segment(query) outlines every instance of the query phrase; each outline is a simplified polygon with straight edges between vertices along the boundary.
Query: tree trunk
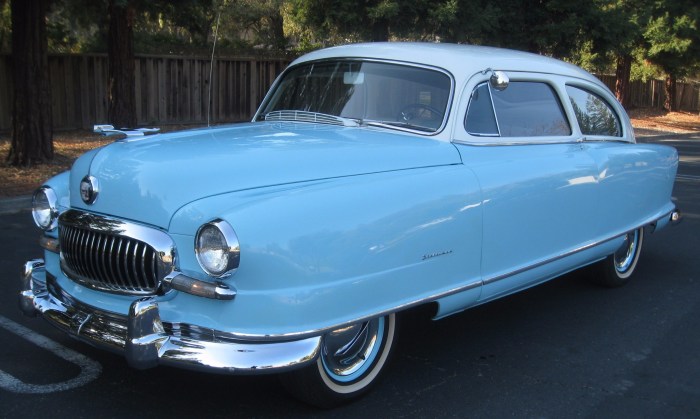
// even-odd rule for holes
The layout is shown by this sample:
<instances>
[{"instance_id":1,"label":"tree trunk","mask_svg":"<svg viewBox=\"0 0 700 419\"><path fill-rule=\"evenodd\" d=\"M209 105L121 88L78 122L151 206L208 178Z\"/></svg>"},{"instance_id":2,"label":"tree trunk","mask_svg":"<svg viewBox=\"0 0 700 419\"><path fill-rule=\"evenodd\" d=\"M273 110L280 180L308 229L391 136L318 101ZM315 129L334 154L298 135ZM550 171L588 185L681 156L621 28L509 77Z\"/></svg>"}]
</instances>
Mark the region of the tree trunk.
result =
<instances>
[{"instance_id":1,"label":"tree trunk","mask_svg":"<svg viewBox=\"0 0 700 419\"><path fill-rule=\"evenodd\" d=\"M268 18L269 23L271 30L272 39L271 42L273 47L278 51L285 51L287 46L287 40L284 33L284 19L282 15L279 10L275 10Z\"/></svg>"},{"instance_id":2,"label":"tree trunk","mask_svg":"<svg viewBox=\"0 0 700 419\"><path fill-rule=\"evenodd\" d=\"M632 59L631 55L621 55L617 57L616 66L616 74L615 93L618 100L625 108L629 108L630 104L630 99L631 93L629 87Z\"/></svg>"},{"instance_id":3,"label":"tree trunk","mask_svg":"<svg viewBox=\"0 0 700 419\"><path fill-rule=\"evenodd\" d=\"M379 19L381 20L371 22L371 26L370 28L371 32L370 36L372 42L385 42L389 40L389 27L388 22L384 19Z\"/></svg>"},{"instance_id":4,"label":"tree trunk","mask_svg":"<svg viewBox=\"0 0 700 419\"><path fill-rule=\"evenodd\" d=\"M665 83L665 94L664 109L668 111L676 111L676 85L677 79L674 74L668 74Z\"/></svg>"},{"instance_id":5,"label":"tree trunk","mask_svg":"<svg viewBox=\"0 0 700 419\"><path fill-rule=\"evenodd\" d=\"M108 12L109 16L108 48L109 62L108 107L108 122L118 128L131 128L136 127L137 123L135 101L135 63L133 43L133 24L135 12L131 1L127 1L125 5L117 0L109 0Z\"/></svg>"},{"instance_id":6,"label":"tree trunk","mask_svg":"<svg viewBox=\"0 0 700 419\"><path fill-rule=\"evenodd\" d=\"M12 38L12 69L14 88L14 94L12 118L12 141L7 160L13 166L29 166L36 163L47 162L53 159L54 152L52 136L52 122L50 88L47 53L46 16L49 0L13 0L11 4Z\"/></svg>"}]
</instances>

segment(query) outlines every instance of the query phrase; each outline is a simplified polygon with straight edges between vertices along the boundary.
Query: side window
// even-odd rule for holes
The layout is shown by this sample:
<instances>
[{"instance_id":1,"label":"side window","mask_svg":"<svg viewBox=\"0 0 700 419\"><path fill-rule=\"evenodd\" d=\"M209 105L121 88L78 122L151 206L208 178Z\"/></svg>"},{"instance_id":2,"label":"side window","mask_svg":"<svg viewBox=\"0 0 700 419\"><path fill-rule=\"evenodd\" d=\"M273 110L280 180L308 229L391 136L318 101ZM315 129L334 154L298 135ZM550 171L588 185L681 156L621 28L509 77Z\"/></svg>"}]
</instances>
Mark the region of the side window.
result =
<instances>
[{"instance_id":1,"label":"side window","mask_svg":"<svg viewBox=\"0 0 700 419\"><path fill-rule=\"evenodd\" d=\"M475 89L470 102L465 123L465 128L470 134L480 136L523 137L556 136L567 136L572 133L560 102L555 92L548 84L540 82L511 82L505 90L492 89L488 83L481 84ZM495 109L495 118L493 113Z\"/></svg>"},{"instance_id":2,"label":"side window","mask_svg":"<svg viewBox=\"0 0 700 419\"><path fill-rule=\"evenodd\" d=\"M473 135L484 136L498 136L499 132L494 113L492 101L487 83L483 83L474 90L471 97L467 113L465 126L468 132Z\"/></svg>"},{"instance_id":3,"label":"side window","mask_svg":"<svg viewBox=\"0 0 700 419\"><path fill-rule=\"evenodd\" d=\"M606 101L597 95L577 87L567 86L566 88L581 130L584 135L613 136L618 137L622 136L621 124L617 115Z\"/></svg>"}]
</instances>

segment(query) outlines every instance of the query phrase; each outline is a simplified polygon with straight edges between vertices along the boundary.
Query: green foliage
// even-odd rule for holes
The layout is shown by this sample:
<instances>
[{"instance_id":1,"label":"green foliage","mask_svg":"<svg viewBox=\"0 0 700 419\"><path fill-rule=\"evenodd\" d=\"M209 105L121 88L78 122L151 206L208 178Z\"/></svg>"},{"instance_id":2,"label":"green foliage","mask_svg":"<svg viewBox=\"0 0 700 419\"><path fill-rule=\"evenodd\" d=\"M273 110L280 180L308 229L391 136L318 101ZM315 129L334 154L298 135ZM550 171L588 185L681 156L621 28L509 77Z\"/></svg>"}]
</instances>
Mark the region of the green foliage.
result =
<instances>
[{"instance_id":1,"label":"green foliage","mask_svg":"<svg viewBox=\"0 0 700 419\"><path fill-rule=\"evenodd\" d=\"M51 2L51 7L47 16L47 32L49 53L69 53L106 51L106 47L100 50L100 45L106 45L106 29L108 24L106 0L57 0Z\"/></svg>"},{"instance_id":2,"label":"green foliage","mask_svg":"<svg viewBox=\"0 0 700 419\"><path fill-rule=\"evenodd\" d=\"M618 56L633 56L632 79L658 77L661 71L682 76L697 72L700 65L700 6L696 0L591 0L583 3L566 0L502 0L498 2L487 0L365 0L358 2L333 0L115 0L133 4L135 9L134 40L136 53L209 55L218 17L217 51L221 54L299 53L325 46L351 42L378 40L415 40L483 44L530 51L566 59L592 71L612 72ZM106 52L107 0L54 0L48 18L49 48L51 52ZM0 51L9 52L11 45L10 0L0 0Z\"/></svg>"},{"instance_id":3,"label":"green foliage","mask_svg":"<svg viewBox=\"0 0 700 419\"><path fill-rule=\"evenodd\" d=\"M83 0L66 0L61 3L54 2L47 17L47 31L49 51L55 53L68 53L91 52L100 48L95 45L106 45L106 35L101 32L100 27L107 27L106 13L100 13L107 7L107 3Z\"/></svg>"},{"instance_id":4,"label":"green foliage","mask_svg":"<svg viewBox=\"0 0 700 419\"><path fill-rule=\"evenodd\" d=\"M284 31L284 24L283 7L285 2L281 0L239 0L225 5L222 10L221 19L220 38L227 44L236 44L261 51L286 51L289 42Z\"/></svg>"},{"instance_id":5,"label":"green foliage","mask_svg":"<svg viewBox=\"0 0 700 419\"><path fill-rule=\"evenodd\" d=\"M632 64L630 80L641 80L645 82L648 80L656 79L660 79L664 77L664 73L663 70L649 61L644 59L643 56L644 52L641 50L634 55L633 54L634 60Z\"/></svg>"},{"instance_id":6,"label":"green foliage","mask_svg":"<svg viewBox=\"0 0 700 419\"><path fill-rule=\"evenodd\" d=\"M694 0L676 0L657 3L647 24L644 33L644 37L648 44L646 58L663 69L666 73L679 77L683 77L697 70L700 65L700 33L699 29L700 13L700 5Z\"/></svg>"},{"instance_id":7,"label":"green foliage","mask_svg":"<svg viewBox=\"0 0 700 419\"><path fill-rule=\"evenodd\" d=\"M591 20L594 2L573 2L566 0L544 0L534 4L529 0L509 0L502 4L498 18L489 37L496 40L496 45L564 58L581 45L581 40L585 37L584 29Z\"/></svg>"},{"instance_id":8,"label":"green foliage","mask_svg":"<svg viewBox=\"0 0 700 419\"><path fill-rule=\"evenodd\" d=\"M10 2L6 0L0 0L0 53L9 53L11 50L11 21Z\"/></svg>"},{"instance_id":9,"label":"green foliage","mask_svg":"<svg viewBox=\"0 0 700 419\"><path fill-rule=\"evenodd\" d=\"M216 22L217 13L223 5L217 3L213 0L173 0L166 2L159 2L157 10L160 26L157 28L160 32L169 31L174 34L180 28L180 34L187 34L189 43L196 46L204 46L209 42L213 27Z\"/></svg>"},{"instance_id":10,"label":"green foliage","mask_svg":"<svg viewBox=\"0 0 700 419\"><path fill-rule=\"evenodd\" d=\"M368 39L367 31L370 26L369 8L376 6L378 2L374 0L370 0L364 4L364 8L356 3L339 0L288 0L289 6L286 10L287 16L297 23L292 29L298 29L298 32L292 32L291 35L299 38L302 43L319 45L323 46Z\"/></svg>"},{"instance_id":11,"label":"green foliage","mask_svg":"<svg viewBox=\"0 0 700 419\"><path fill-rule=\"evenodd\" d=\"M592 40L588 40L581 43L579 47L573 50L569 56L565 58L567 61L579 66L590 72L597 73L607 73L611 72L611 60L609 54L597 52Z\"/></svg>"}]
</instances>

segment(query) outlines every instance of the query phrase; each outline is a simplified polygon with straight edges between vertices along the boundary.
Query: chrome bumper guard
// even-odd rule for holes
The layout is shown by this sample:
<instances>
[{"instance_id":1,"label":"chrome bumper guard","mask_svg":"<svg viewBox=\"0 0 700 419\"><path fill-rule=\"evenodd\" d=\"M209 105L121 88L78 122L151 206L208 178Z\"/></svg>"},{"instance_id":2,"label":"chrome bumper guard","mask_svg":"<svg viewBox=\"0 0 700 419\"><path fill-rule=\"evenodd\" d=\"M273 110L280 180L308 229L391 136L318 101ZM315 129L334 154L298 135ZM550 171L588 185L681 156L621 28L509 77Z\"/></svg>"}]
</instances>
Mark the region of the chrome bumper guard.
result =
<instances>
[{"instance_id":1,"label":"chrome bumper guard","mask_svg":"<svg viewBox=\"0 0 700 419\"><path fill-rule=\"evenodd\" d=\"M19 301L20 308L28 317L40 314L50 323L73 337L97 347L124 354L130 366L140 369L150 368L161 364L196 370L213 370L219 372L241 374L256 374L268 372L278 372L303 366L314 361L320 350L321 337L314 337L294 341L272 342L246 342L216 339L215 334L182 336L181 330L202 330L196 326L165 323L161 321L158 304L153 297L140 298L131 304L128 316L108 312L80 303L67 294L45 270L43 260L37 259L25 263L21 278L22 284Z\"/></svg>"},{"instance_id":2,"label":"chrome bumper guard","mask_svg":"<svg viewBox=\"0 0 700 419\"><path fill-rule=\"evenodd\" d=\"M683 219L683 217L681 211L677 209L676 209L671 213L670 218L670 222L674 225L679 224Z\"/></svg>"}]
</instances>

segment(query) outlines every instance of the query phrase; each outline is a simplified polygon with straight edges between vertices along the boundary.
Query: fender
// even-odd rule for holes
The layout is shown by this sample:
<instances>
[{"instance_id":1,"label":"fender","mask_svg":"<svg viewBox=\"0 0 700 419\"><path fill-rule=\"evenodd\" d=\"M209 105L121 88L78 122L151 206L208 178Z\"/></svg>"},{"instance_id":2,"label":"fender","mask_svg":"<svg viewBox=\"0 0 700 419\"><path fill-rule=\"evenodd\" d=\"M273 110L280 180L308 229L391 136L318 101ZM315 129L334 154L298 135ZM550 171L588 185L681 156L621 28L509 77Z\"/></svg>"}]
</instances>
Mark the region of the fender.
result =
<instances>
[{"instance_id":1,"label":"fender","mask_svg":"<svg viewBox=\"0 0 700 419\"><path fill-rule=\"evenodd\" d=\"M241 246L241 262L237 273L226 282L238 291L235 301L216 302L182 294L161 305L162 315L174 321L193 321L176 309L183 298L199 308L187 312L197 314L196 324L248 337L298 336L421 302L433 300L460 287L480 285L481 231L482 208L479 186L473 173L462 165L449 165L327 180L225 194L194 202L182 208L173 217L169 230L177 244L180 267L187 275L203 275L190 269L197 266L193 250L194 233L201 224L216 218L225 219L236 230Z\"/></svg>"}]
</instances>

